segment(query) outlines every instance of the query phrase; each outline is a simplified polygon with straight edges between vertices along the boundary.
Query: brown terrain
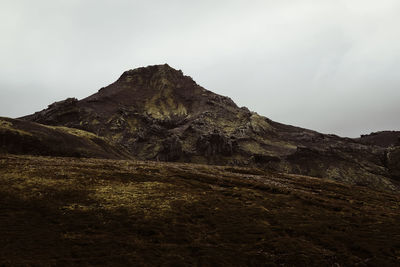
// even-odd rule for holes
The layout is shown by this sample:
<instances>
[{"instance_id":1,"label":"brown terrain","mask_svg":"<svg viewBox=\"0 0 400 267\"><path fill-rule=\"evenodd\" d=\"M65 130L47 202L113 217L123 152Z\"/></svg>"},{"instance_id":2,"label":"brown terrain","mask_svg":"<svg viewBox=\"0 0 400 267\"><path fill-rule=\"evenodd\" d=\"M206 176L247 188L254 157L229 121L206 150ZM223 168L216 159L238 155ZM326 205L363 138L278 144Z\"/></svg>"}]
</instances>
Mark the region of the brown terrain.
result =
<instances>
[{"instance_id":1,"label":"brown terrain","mask_svg":"<svg viewBox=\"0 0 400 267\"><path fill-rule=\"evenodd\" d=\"M0 157L0 265L13 266L85 265L134 266L398 266L400 259L400 196L396 193L369 189L364 186L349 185L328 180L297 175L280 174L254 168L140 161L20 156L5 155Z\"/></svg>"},{"instance_id":2,"label":"brown terrain","mask_svg":"<svg viewBox=\"0 0 400 267\"><path fill-rule=\"evenodd\" d=\"M71 98L51 104L47 109L18 119L0 118L0 230L1 236L0 265L62 265L215 266L291 266L295 265L306 266L396 266L400 260L400 195L400 132L386 131L363 135L359 138L344 138L275 122L243 107L238 107L230 98L218 95L199 86L189 77L165 64L125 71L117 81L82 100Z\"/></svg>"}]
</instances>

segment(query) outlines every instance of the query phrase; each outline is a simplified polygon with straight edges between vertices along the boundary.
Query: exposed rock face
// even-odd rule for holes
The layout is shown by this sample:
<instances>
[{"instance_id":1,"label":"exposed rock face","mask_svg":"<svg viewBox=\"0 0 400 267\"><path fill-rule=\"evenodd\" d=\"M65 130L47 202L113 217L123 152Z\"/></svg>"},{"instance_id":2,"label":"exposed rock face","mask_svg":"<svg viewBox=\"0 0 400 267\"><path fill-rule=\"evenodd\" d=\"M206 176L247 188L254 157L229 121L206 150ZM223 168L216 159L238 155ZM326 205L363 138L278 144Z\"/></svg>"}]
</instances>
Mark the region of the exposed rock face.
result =
<instances>
[{"instance_id":1,"label":"exposed rock face","mask_svg":"<svg viewBox=\"0 0 400 267\"><path fill-rule=\"evenodd\" d=\"M392 178L397 180L400 181L400 146L397 147L392 148L391 147L387 153L387 167L389 170L390 174Z\"/></svg>"},{"instance_id":2,"label":"exposed rock face","mask_svg":"<svg viewBox=\"0 0 400 267\"><path fill-rule=\"evenodd\" d=\"M160 151L157 156L157 160L168 161L174 161L179 160L183 152L182 147L182 143L178 136L171 136L173 137L166 138L162 143L162 147Z\"/></svg>"},{"instance_id":3,"label":"exposed rock face","mask_svg":"<svg viewBox=\"0 0 400 267\"><path fill-rule=\"evenodd\" d=\"M218 155L232 156L234 152L234 137L233 140L227 138L224 134L219 132L215 130L214 132L203 135L198 138L196 146L198 152L202 153L206 158Z\"/></svg>"},{"instance_id":4,"label":"exposed rock face","mask_svg":"<svg viewBox=\"0 0 400 267\"><path fill-rule=\"evenodd\" d=\"M395 185L390 178L396 177L397 152L388 153L387 147L371 144L358 139L343 138L333 135L326 135L313 131L278 123L250 111L246 108L239 108L230 98L215 94L199 86L189 77L165 64L125 71L115 83L101 89L97 93L82 100L70 99L52 104L47 109L25 117L23 119L49 125L65 126L89 131L104 138L113 144L123 146L130 154L138 159L218 164L251 165L287 172L292 172L384 188L395 189Z\"/></svg>"},{"instance_id":5,"label":"exposed rock face","mask_svg":"<svg viewBox=\"0 0 400 267\"><path fill-rule=\"evenodd\" d=\"M363 135L359 138L358 139L361 143L369 145L374 145L384 147L396 146L400 146L400 132L398 131L383 131L379 132L375 132L367 135Z\"/></svg>"}]
</instances>

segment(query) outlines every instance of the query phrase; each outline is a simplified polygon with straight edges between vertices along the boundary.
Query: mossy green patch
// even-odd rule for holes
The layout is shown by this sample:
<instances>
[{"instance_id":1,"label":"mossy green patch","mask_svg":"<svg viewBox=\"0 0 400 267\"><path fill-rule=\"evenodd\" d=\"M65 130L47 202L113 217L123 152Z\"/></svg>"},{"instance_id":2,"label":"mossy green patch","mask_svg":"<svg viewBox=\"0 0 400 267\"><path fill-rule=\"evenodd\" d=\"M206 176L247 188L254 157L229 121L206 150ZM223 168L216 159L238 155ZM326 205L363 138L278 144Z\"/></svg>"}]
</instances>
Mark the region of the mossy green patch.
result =
<instances>
[{"instance_id":1,"label":"mossy green patch","mask_svg":"<svg viewBox=\"0 0 400 267\"><path fill-rule=\"evenodd\" d=\"M262 148L262 147L258 142L252 141L243 141L239 143L239 145L243 150L251 152L253 154L263 154L267 152L266 150Z\"/></svg>"},{"instance_id":2,"label":"mossy green patch","mask_svg":"<svg viewBox=\"0 0 400 267\"><path fill-rule=\"evenodd\" d=\"M169 183L151 182L131 182L122 184L117 182L104 181L104 184L95 187L95 189L91 195L95 199L103 203L102 207L105 209L118 209L125 206L128 209L133 209L132 212L137 212L142 207L147 207L146 211L149 213L144 216L155 216L171 210L171 201L187 201L192 202L195 200L193 196L179 190L177 186ZM171 192L176 192L173 194L169 193Z\"/></svg>"},{"instance_id":3,"label":"mossy green patch","mask_svg":"<svg viewBox=\"0 0 400 267\"><path fill-rule=\"evenodd\" d=\"M158 119L169 118L173 115L186 115L187 111L185 107L182 103L177 103L174 99L173 92L172 88L167 86L162 88L156 92L152 98L145 103L145 108L148 114L149 114L153 117Z\"/></svg>"},{"instance_id":4,"label":"mossy green patch","mask_svg":"<svg viewBox=\"0 0 400 267\"><path fill-rule=\"evenodd\" d=\"M0 120L0 131L9 131L20 134L21 135L25 135L32 136L32 134L26 131L19 129L18 129L14 127L12 122L4 120Z\"/></svg>"},{"instance_id":5,"label":"mossy green patch","mask_svg":"<svg viewBox=\"0 0 400 267\"><path fill-rule=\"evenodd\" d=\"M261 116L257 114L253 114L250 118L250 123L252 127L255 132L267 132L273 130L273 128L266 120L266 118Z\"/></svg>"},{"instance_id":6,"label":"mossy green patch","mask_svg":"<svg viewBox=\"0 0 400 267\"><path fill-rule=\"evenodd\" d=\"M42 125L45 127L57 130L63 132L80 137L86 138L89 139L94 139L99 138L97 139L101 139L103 138L96 135L93 133L78 129L61 126L56 126Z\"/></svg>"}]
</instances>

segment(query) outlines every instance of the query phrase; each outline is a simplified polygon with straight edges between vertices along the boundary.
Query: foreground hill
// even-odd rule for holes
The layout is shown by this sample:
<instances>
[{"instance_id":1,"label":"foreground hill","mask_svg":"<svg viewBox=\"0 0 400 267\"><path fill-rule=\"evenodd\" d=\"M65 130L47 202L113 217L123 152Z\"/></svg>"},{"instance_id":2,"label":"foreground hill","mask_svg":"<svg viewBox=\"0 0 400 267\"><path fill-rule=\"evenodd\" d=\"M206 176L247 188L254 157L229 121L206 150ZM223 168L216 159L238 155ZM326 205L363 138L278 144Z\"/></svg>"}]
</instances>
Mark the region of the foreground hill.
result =
<instances>
[{"instance_id":1,"label":"foreground hill","mask_svg":"<svg viewBox=\"0 0 400 267\"><path fill-rule=\"evenodd\" d=\"M400 260L400 195L297 175L274 174L254 168L224 167L190 164L90 159L54 158L2 155L0 159L0 265L30 266L73 265L197 266L201 265L210 266L265 266L396 266Z\"/></svg>"},{"instance_id":2,"label":"foreground hill","mask_svg":"<svg viewBox=\"0 0 400 267\"><path fill-rule=\"evenodd\" d=\"M99 137L92 133L77 129L58 126L48 126L16 119L0 117L0 153L24 154L53 156L86 157L104 158L117 159L130 157L128 153L122 148L112 144L103 138Z\"/></svg>"},{"instance_id":3,"label":"foreground hill","mask_svg":"<svg viewBox=\"0 0 400 267\"><path fill-rule=\"evenodd\" d=\"M53 126L61 126L85 130L102 137L113 146L122 146L133 157L144 160L170 161L243 166L256 166L288 173L294 173L325 178L378 188L393 190L399 189L396 181L400 180L399 147L389 147L357 139L343 138L278 123L249 110L244 107L240 108L229 98L211 92L198 85L189 77L165 64L125 71L117 81L82 100L72 98L49 105L47 109L21 118L25 120Z\"/></svg>"}]
</instances>

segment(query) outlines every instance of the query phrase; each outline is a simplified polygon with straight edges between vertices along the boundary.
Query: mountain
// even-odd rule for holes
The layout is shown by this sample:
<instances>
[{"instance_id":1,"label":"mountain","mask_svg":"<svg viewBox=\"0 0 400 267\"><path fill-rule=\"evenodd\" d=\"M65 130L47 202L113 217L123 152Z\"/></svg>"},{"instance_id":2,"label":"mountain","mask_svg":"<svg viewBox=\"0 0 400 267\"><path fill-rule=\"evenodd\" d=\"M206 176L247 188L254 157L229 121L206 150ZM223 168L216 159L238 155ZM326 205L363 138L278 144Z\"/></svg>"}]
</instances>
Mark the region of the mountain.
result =
<instances>
[{"instance_id":1,"label":"mountain","mask_svg":"<svg viewBox=\"0 0 400 267\"><path fill-rule=\"evenodd\" d=\"M213 93L200 86L181 71L164 64L139 68L124 72L117 81L82 100L71 98L51 104L44 110L19 119L50 126L59 126L91 132L109 143L113 147L122 147L131 156L142 160L171 161L226 165L254 166L284 172L319 177L377 188L395 190L399 188L398 183L400 176L398 160L400 152L399 147L388 147L373 143L365 142L366 138L356 139L344 138L275 122L243 107L238 107L230 98Z\"/></svg>"},{"instance_id":2,"label":"mountain","mask_svg":"<svg viewBox=\"0 0 400 267\"><path fill-rule=\"evenodd\" d=\"M50 104L47 109L18 119L0 118L0 248L0 265L11 266L51 265L174 266L220 265L225 266L397 266L400 256L399 200L400 164L399 132L388 131L375 133L351 139L282 124L238 106L230 99L202 88L189 77L167 65L157 65L127 71L115 82L83 100L72 98Z\"/></svg>"}]
</instances>

